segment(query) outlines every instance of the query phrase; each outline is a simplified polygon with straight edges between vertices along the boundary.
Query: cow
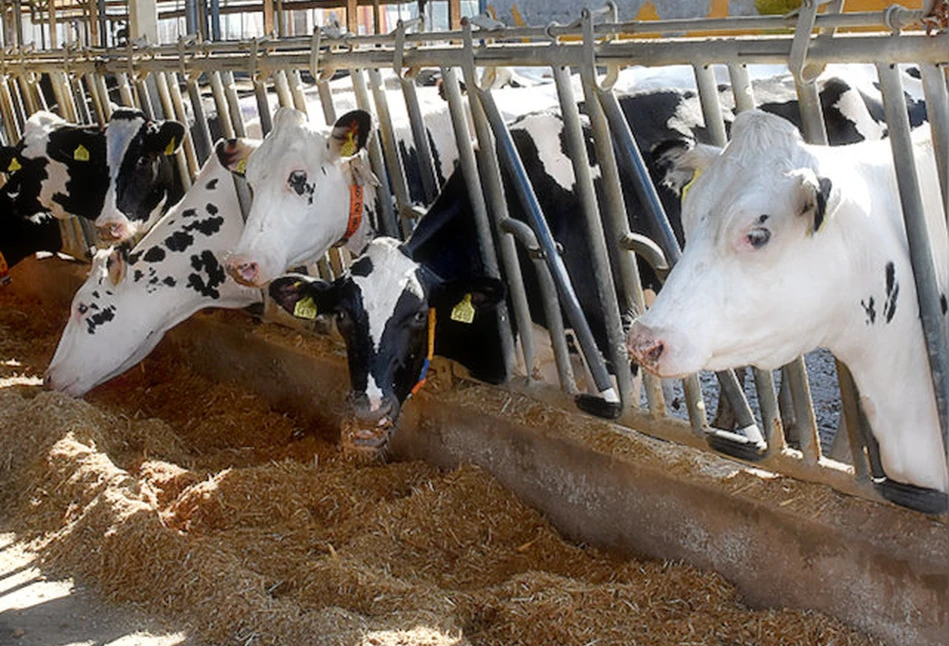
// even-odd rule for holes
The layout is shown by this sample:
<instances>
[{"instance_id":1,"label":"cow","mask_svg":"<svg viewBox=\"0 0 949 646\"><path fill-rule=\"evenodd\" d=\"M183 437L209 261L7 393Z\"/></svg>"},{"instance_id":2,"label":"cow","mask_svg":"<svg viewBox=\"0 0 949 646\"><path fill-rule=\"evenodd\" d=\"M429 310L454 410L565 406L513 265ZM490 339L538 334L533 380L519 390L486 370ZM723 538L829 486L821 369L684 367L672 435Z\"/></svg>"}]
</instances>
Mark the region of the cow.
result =
<instances>
[{"instance_id":1,"label":"cow","mask_svg":"<svg viewBox=\"0 0 949 646\"><path fill-rule=\"evenodd\" d=\"M626 343L632 360L663 378L684 375L701 369L720 370L747 364L771 370L816 347L826 347L851 370L877 444L885 477L875 481L882 496L896 503L931 513L946 511L947 467L941 437L891 153L887 142L866 142L837 148L806 145L790 122L756 110L737 116L727 148L680 145L665 151L674 178L697 176L685 195L682 218L688 244L652 307L631 326ZM931 137L926 127L914 134L914 151L945 312L946 308L947 239Z\"/></svg>"},{"instance_id":2,"label":"cow","mask_svg":"<svg viewBox=\"0 0 949 646\"><path fill-rule=\"evenodd\" d=\"M305 114L292 108L280 108L274 116L273 128L262 144L243 161L227 161L229 167L242 171L255 195L246 226L225 265L227 270L240 284L261 287L290 268L315 261L334 244L345 244L358 252L372 233L371 221L374 216L374 203L364 195L364 184L373 182L371 174L362 164L364 147L370 132L370 116L362 110L351 111L339 118L330 133L307 122Z\"/></svg>"},{"instance_id":3,"label":"cow","mask_svg":"<svg viewBox=\"0 0 949 646\"><path fill-rule=\"evenodd\" d=\"M119 245L96 252L88 278L73 297L69 318L45 377L46 387L79 397L97 385L125 371L146 356L161 339L166 331L198 310L209 307L240 308L260 302L260 291L234 283L223 270L223 256L240 236L243 221L232 174L213 154L202 168L188 192L131 250L126 245ZM218 149L226 148L225 142L219 142Z\"/></svg>"}]
</instances>

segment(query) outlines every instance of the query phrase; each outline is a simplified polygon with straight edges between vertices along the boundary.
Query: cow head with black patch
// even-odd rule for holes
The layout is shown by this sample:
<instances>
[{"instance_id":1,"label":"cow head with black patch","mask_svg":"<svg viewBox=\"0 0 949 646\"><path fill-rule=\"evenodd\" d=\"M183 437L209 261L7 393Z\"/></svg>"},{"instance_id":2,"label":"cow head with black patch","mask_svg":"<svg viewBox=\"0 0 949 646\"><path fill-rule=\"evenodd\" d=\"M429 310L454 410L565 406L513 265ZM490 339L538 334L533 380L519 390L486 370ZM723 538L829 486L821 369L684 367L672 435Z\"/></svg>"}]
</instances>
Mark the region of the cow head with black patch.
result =
<instances>
[{"instance_id":1,"label":"cow head with black patch","mask_svg":"<svg viewBox=\"0 0 949 646\"><path fill-rule=\"evenodd\" d=\"M394 239L381 237L372 241L364 254L355 261L348 272L332 283L302 275L287 275L270 282L270 294L287 312L309 319L319 313L334 313L338 328L346 343L351 387L351 415L343 424L342 442L345 448L363 457L377 457L384 454L402 405L424 377L429 341L440 344L443 334L447 335L451 327L471 326L484 310L494 306L504 297L504 286L499 280L480 275L470 275L447 281L411 257L412 248ZM430 322L429 310L434 310L435 323Z\"/></svg>"},{"instance_id":2,"label":"cow head with black patch","mask_svg":"<svg viewBox=\"0 0 949 646\"><path fill-rule=\"evenodd\" d=\"M106 135L96 127L69 124L55 114L43 111L30 115L25 125L22 139L15 145L0 148L0 171L8 173L10 186L7 190L16 203L16 212L23 218L47 212L58 218L73 216L95 219L101 211L108 184L105 155Z\"/></svg>"},{"instance_id":3,"label":"cow head with black patch","mask_svg":"<svg viewBox=\"0 0 949 646\"><path fill-rule=\"evenodd\" d=\"M835 255L832 251L837 229L828 236L825 229L843 202L841 192L791 122L766 113L751 110L736 117L730 144L723 150L708 146L671 146L664 153L669 182L686 191L681 215L687 241L683 257L674 268L653 306L633 324L628 337L629 352L636 362L663 377L681 376L701 369L718 370L744 365L775 369L821 344L840 299L834 298L834 281L825 278L834 272ZM848 177L846 168L834 168L834 178ZM844 147L825 148L846 155ZM694 180L682 187L683 179L696 176Z\"/></svg>"},{"instance_id":4,"label":"cow head with black patch","mask_svg":"<svg viewBox=\"0 0 949 646\"><path fill-rule=\"evenodd\" d=\"M343 115L329 132L308 123L303 112L283 107L274 115L274 127L257 150L248 155L238 141L217 147L217 153L222 162L236 172L243 172L255 196L243 234L226 264L228 272L238 281L246 285L263 286L289 268L315 260L336 243L351 235L350 248L359 252L369 229L368 217L363 219L356 232L349 231L351 209L354 204L354 191L362 191L363 187L353 172L358 152L363 149L369 134L370 118L366 112L358 110Z\"/></svg>"},{"instance_id":5,"label":"cow head with black patch","mask_svg":"<svg viewBox=\"0 0 949 646\"><path fill-rule=\"evenodd\" d=\"M106 151L108 188L102 209L95 221L101 238L111 241L125 240L150 227L159 216L179 200L183 192L182 185L175 169L174 156L181 145L185 132L184 126L176 121L157 122L147 118L140 110L120 109L113 112L106 129Z\"/></svg>"}]
</instances>

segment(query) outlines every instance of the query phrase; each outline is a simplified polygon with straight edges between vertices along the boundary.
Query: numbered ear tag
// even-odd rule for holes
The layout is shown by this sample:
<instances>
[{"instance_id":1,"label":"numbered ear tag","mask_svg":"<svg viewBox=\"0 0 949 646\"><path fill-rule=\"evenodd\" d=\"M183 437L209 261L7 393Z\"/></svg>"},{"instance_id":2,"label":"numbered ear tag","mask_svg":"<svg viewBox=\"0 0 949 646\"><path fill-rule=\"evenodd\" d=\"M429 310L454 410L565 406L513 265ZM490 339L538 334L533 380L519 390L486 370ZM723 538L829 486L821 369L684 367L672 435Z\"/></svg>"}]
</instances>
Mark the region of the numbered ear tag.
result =
<instances>
[{"instance_id":1,"label":"numbered ear tag","mask_svg":"<svg viewBox=\"0 0 949 646\"><path fill-rule=\"evenodd\" d=\"M241 175L245 174L247 163L247 158L242 158L236 164L234 172L235 172Z\"/></svg>"},{"instance_id":2,"label":"numbered ear tag","mask_svg":"<svg viewBox=\"0 0 949 646\"><path fill-rule=\"evenodd\" d=\"M172 137L169 143L164 151L165 156L169 156L174 155L175 151L176 141L175 137Z\"/></svg>"},{"instance_id":3,"label":"numbered ear tag","mask_svg":"<svg viewBox=\"0 0 949 646\"><path fill-rule=\"evenodd\" d=\"M11 160L9 165L7 169L7 172L11 173L21 169L22 167L15 156Z\"/></svg>"},{"instance_id":4,"label":"numbered ear tag","mask_svg":"<svg viewBox=\"0 0 949 646\"><path fill-rule=\"evenodd\" d=\"M82 145L80 143L74 151L73 159L77 161L82 161L84 162L89 161L90 157L89 151Z\"/></svg>"},{"instance_id":5,"label":"numbered ear tag","mask_svg":"<svg viewBox=\"0 0 949 646\"><path fill-rule=\"evenodd\" d=\"M473 322L475 315L475 309L471 300L472 296L468 292L461 301L454 306L451 313L451 320L469 324Z\"/></svg>"},{"instance_id":6,"label":"numbered ear tag","mask_svg":"<svg viewBox=\"0 0 949 646\"><path fill-rule=\"evenodd\" d=\"M351 129L346 134L346 140L341 147L340 154L344 157L348 157L354 155L357 151L357 145L355 141L355 131Z\"/></svg>"},{"instance_id":7,"label":"numbered ear tag","mask_svg":"<svg viewBox=\"0 0 949 646\"><path fill-rule=\"evenodd\" d=\"M311 295L300 300L295 304L293 313L295 317L312 320L316 318L318 314L318 309Z\"/></svg>"}]
</instances>

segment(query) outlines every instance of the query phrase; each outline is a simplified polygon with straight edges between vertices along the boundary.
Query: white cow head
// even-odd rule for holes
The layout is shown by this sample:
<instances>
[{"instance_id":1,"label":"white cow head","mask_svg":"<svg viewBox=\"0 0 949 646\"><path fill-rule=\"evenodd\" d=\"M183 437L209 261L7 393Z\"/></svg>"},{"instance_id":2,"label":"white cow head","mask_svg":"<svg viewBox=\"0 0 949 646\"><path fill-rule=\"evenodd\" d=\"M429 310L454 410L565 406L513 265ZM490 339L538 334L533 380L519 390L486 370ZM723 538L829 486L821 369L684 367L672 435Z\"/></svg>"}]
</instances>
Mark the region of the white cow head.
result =
<instances>
[{"instance_id":1,"label":"white cow head","mask_svg":"<svg viewBox=\"0 0 949 646\"><path fill-rule=\"evenodd\" d=\"M227 271L243 285L263 286L289 268L315 260L334 244L353 234L349 229L354 191L359 191L358 202L362 202L360 182L353 176L351 160L364 146L369 134L370 118L366 112L356 110L343 115L330 132L307 123L304 113L283 107L275 113L273 129L254 153L247 155L237 141L218 147L218 154L224 164L236 172L243 170L254 193L254 198L244 231L226 264ZM369 225L364 222L359 229L365 230Z\"/></svg>"},{"instance_id":2,"label":"white cow head","mask_svg":"<svg viewBox=\"0 0 949 646\"><path fill-rule=\"evenodd\" d=\"M632 326L628 339L629 354L640 364L663 377L680 376L703 369L716 370L751 364L766 368L776 367L817 346L826 330L822 322L833 315L832 298L822 298L836 287L824 277L835 257L822 243L821 227L840 205L840 196L829 179L820 176L818 165L791 122L760 112L746 112L736 117L732 142L723 150L705 146L665 153L673 159L672 182L700 173L685 194L682 216L686 237L686 252L674 269L654 306Z\"/></svg>"},{"instance_id":3,"label":"white cow head","mask_svg":"<svg viewBox=\"0 0 949 646\"><path fill-rule=\"evenodd\" d=\"M176 121L157 122L147 118L141 111L120 108L112 114L106 129L106 155L108 170L108 188L102 210L95 221L101 238L108 241L125 240L140 232L147 231L157 218L181 197L181 185L175 174L173 157L182 143L185 132L184 126Z\"/></svg>"},{"instance_id":4,"label":"white cow head","mask_svg":"<svg viewBox=\"0 0 949 646\"><path fill-rule=\"evenodd\" d=\"M181 202L168 212L130 252L125 246L102 250L96 254L89 277L73 297L69 318L46 376L46 386L79 397L97 385L123 372L145 357L169 329L195 312L206 307L243 307L260 301L260 291L238 285L226 275L221 258L239 238L243 223L231 174L212 155Z\"/></svg>"}]
</instances>

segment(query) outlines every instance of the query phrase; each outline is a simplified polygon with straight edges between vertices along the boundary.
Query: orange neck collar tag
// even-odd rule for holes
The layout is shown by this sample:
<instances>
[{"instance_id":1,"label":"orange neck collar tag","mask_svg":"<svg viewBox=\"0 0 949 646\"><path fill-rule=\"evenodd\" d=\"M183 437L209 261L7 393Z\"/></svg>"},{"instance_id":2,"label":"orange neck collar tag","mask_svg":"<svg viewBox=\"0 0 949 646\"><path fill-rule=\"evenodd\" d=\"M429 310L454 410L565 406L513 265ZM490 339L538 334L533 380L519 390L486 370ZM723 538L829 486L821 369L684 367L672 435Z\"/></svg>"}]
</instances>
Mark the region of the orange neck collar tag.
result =
<instances>
[{"instance_id":1,"label":"orange neck collar tag","mask_svg":"<svg viewBox=\"0 0 949 646\"><path fill-rule=\"evenodd\" d=\"M5 285L11 282L11 278L9 275L9 268L7 263L2 253L0 253L0 286Z\"/></svg>"},{"instance_id":2,"label":"orange neck collar tag","mask_svg":"<svg viewBox=\"0 0 949 646\"><path fill-rule=\"evenodd\" d=\"M364 190L362 185L356 184L350 184L350 204L347 228L343 236L337 244L337 246L341 246L347 243L360 227L362 221L364 208Z\"/></svg>"}]
</instances>

